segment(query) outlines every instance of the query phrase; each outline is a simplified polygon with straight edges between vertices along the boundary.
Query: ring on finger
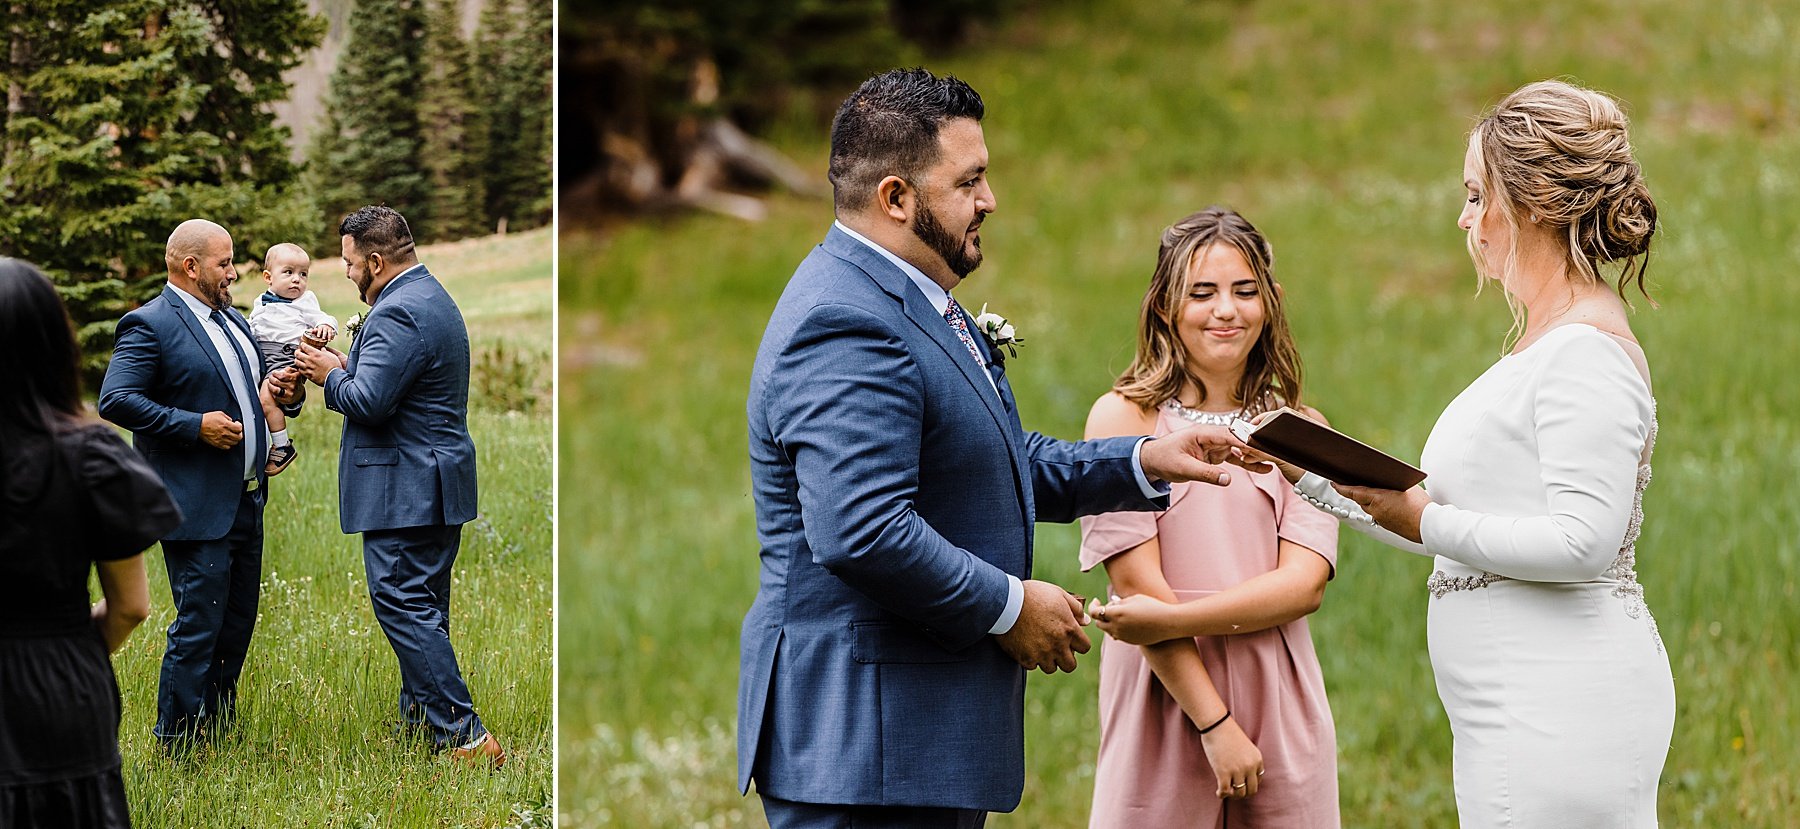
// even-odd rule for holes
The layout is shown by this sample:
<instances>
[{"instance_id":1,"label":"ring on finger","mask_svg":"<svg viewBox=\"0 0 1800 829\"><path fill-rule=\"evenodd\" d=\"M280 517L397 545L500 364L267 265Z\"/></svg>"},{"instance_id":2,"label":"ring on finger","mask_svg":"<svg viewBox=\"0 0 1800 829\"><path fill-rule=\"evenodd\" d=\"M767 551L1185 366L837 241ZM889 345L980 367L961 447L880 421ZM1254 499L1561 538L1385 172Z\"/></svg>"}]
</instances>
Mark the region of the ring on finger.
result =
<instances>
[{"instance_id":1,"label":"ring on finger","mask_svg":"<svg viewBox=\"0 0 1800 829\"><path fill-rule=\"evenodd\" d=\"M1246 784L1241 782L1232 784L1232 789L1242 789L1246 787Z\"/></svg>"}]
</instances>

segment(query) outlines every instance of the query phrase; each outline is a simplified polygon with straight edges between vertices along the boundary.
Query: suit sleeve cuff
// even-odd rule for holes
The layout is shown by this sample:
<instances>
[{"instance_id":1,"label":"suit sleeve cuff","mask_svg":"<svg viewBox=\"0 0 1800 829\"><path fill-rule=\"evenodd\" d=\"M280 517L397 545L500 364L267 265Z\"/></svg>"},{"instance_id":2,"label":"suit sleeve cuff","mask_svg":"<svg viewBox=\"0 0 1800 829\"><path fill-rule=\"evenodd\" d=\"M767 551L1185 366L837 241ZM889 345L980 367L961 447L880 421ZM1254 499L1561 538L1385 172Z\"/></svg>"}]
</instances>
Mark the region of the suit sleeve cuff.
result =
<instances>
[{"instance_id":1,"label":"suit sleeve cuff","mask_svg":"<svg viewBox=\"0 0 1800 829\"><path fill-rule=\"evenodd\" d=\"M184 410L178 410L175 417L181 423L180 432L181 436L185 438L190 446L196 446L201 444L203 440L204 413L188 412Z\"/></svg>"},{"instance_id":2,"label":"suit sleeve cuff","mask_svg":"<svg viewBox=\"0 0 1800 829\"><path fill-rule=\"evenodd\" d=\"M993 635L1001 635L1010 631L1015 624L1022 610L1023 596L1022 582L1018 577L1008 574L1008 596L1006 605L998 619L988 632Z\"/></svg>"},{"instance_id":3,"label":"suit sleeve cuff","mask_svg":"<svg viewBox=\"0 0 1800 829\"><path fill-rule=\"evenodd\" d=\"M1143 445L1153 438L1147 436L1140 439L1134 446L1131 457L1131 464L1135 479L1141 492L1147 499L1154 500L1167 496L1170 492L1169 484L1159 481L1154 483L1149 480L1143 470L1140 459L1141 450Z\"/></svg>"}]
</instances>

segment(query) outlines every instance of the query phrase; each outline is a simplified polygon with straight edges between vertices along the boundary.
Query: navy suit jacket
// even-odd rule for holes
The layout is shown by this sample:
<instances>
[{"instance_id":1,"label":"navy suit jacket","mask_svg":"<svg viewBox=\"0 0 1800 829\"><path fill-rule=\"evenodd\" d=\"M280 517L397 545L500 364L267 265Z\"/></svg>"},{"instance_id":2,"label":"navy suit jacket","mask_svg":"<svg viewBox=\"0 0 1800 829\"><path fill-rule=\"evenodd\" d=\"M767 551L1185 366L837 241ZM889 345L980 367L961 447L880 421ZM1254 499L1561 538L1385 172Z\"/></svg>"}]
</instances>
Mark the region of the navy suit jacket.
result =
<instances>
[{"instance_id":1,"label":"navy suit jacket","mask_svg":"<svg viewBox=\"0 0 1800 829\"><path fill-rule=\"evenodd\" d=\"M332 370L323 386L326 407L344 415L339 467L341 528L346 534L411 527L461 525L476 516L476 452L467 427L470 350L467 328L457 305L437 279L421 265L397 276L382 290L353 340L348 371Z\"/></svg>"},{"instance_id":2,"label":"navy suit jacket","mask_svg":"<svg viewBox=\"0 0 1800 829\"><path fill-rule=\"evenodd\" d=\"M1026 672L987 634L1008 601L1008 575L1029 578L1035 521L1067 522L1087 513L1162 508L1167 500L1144 497L1130 464L1136 437L1069 443L1023 431L998 354L982 342L999 395L944 319L903 272L870 248L835 228L798 268L773 312L756 359L748 399L749 444L761 555L760 590L742 625L737 767L742 790L754 773L760 793L805 803L936 806L1008 812L1019 804L1023 783L1023 700Z\"/></svg>"},{"instance_id":3,"label":"navy suit jacket","mask_svg":"<svg viewBox=\"0 0 1800 829\"><path fill-rule=\"evenodd\" d=\"M244 442L259 441L266 422L260 406L253 405L250 413L239 412L238 400L230 386L226 368L207 331L170 285L160 295L124 316L117 325L113 355L100 390L97 409L102 417L132 432L134 445L166 484L185 519L164 541L195 541L221 539L231 528L244 487L243 445L227 450L217 449L199 439L203 413L223 410L244 425ZM247 322L235 308L225 309L224 316L253 345L245 355L259 379L268 372ZM266 444L265 457L252 463L259 482L265 483Z\"/></svg>"}]
</instances>

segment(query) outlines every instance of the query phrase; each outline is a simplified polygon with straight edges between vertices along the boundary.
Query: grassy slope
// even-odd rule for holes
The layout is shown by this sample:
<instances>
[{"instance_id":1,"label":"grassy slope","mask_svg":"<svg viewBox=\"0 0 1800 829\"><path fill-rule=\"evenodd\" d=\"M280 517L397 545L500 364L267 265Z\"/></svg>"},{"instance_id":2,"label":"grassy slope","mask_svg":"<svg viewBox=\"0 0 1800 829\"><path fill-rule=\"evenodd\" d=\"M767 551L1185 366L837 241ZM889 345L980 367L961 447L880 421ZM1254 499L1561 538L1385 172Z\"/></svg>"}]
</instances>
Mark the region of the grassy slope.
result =
<instances>
[{"instance_id":1,"label":"grassy slope","mask_svg":"<svg viewBox=\"0 0 1800 829\"><path fill-rule=\"evenodd\" d=\"M1800 108L1782 81L1800 74L1795 17L1748 2L1563 3L1550 10L1394 1L1316 7L1291 0L1200 4L1153 0L1044 10L931 65L969 79L988 99L987 133L1000 209L984 232L989 262L959 294L970 308L989 303L1015 321L1030 345L1009 367L1028 429L1077 436L1088 406L1129 358L1133 315L1163 225L1210 202L1235 205L1271 236L1309 374L1309 397L1345 429L1414 458L1443 405L1496 357L1508 317L1495 291L1478 298L1457 228L1463 134L1482 109L1522 82L1565 73L1624 97L1664 226L1651 272L1662 309L1642 308L1634 323L1652 358L1663 425L1638 566L1667 643L1679 695L1677 731L1660 792L1664 826L1779 826L1800 807L1800 728L1787 689L1800 681L1794 602L1800 528L1790 497L1800 468L1799 387L1783 370L1799 349L1800 286L1785 276L1800 253L1800 228L1784 209L1800 196ZM826 202L778 199L760 226L707 217L638 224L601 241L575 237L562 242L563 465L561 694L562 792L567 825L730 826L761 817L732 787L737 626L756 589L756 549L744 443L743 396L757 338L784 281L830 221ZM1426 563L1351 536L1315 632L1338 725L1345 825L1423 827L1453 824L1448 728L1434 692L1423 639ZM1072 676L1034 677L1028 696L1027 788L1022 809L995 826L1084 826L1097 733L1092 664ZM1041 527L1037 574L1093 596L1103 577L1077 574L1072 527ZM793 128L785 149L822 170L823 127Z\"/></svg>"},{"instance_id":2,"label":"grassy slope","mask_svg":"<svg viewBox=\"0 0 1800 829\"><path fill-rule=\"evenodd\" d=\"M290 424L302 456L272 483L265 515L264 581L256 635L240 690L240 726L227 739L185 760L171 760L152 741L157 674L172 607L162 557L154 549L147 557L154 613L114 659L125 701L121 745L134 818L139 827L481 827L549 825L553 799L552 682L551 417L476 410L470 420L480 459L481 517L465 527L454 583L453 614L459 661L481 715L512 756L499 773L465 769L389 735L399 680L396 661L369 608L359 538L338 532L336 466L341 417L324 408L314 387L307 410ZM522 347L535 339L534 359L548 365L551 283L549 230L424 248L420 256L444 281L464 312L476 350L504 338ZM340 322L362 308L337 259L315 261L311 287ZM262 289L255 274L234 293L243 302Z\"/></svg>"}]
</instances>

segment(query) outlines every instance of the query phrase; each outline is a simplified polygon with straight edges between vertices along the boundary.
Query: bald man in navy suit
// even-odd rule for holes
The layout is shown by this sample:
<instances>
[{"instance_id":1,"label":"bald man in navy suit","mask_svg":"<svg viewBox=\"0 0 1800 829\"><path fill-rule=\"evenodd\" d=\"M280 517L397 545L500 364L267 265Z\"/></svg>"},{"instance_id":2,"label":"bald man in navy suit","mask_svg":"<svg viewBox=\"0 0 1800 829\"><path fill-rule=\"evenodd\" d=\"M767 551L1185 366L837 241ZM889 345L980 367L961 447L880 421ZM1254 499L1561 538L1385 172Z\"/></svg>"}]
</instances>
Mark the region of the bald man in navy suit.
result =
<instances>
[{"instance_id":1,"label":"bald man in navy suit","mask_svg":"<svg viewBox=\"0 0 1800 829\"><path fill-rule=\"evenodd\" d=\"M125 316L117 325L114 352L97 400L100 416L133 432L135 446L162 478L183 513L183 523L161 541L176 610L160 672L154 735L169 748L221 731L235 715L236 687L247 657L259 601L269 432L258 399L258 386L268 372L245 319L232 305L230 287L236 280L232 236L217 223L196 219L181 223L169 237L164 254L169 281L160 295ZM274 373L276 397L290 417L298 414L304 390L296 371Z\"/></svg>"}]
</instances>

